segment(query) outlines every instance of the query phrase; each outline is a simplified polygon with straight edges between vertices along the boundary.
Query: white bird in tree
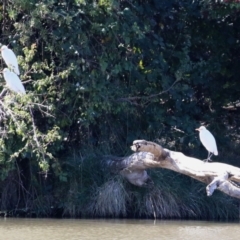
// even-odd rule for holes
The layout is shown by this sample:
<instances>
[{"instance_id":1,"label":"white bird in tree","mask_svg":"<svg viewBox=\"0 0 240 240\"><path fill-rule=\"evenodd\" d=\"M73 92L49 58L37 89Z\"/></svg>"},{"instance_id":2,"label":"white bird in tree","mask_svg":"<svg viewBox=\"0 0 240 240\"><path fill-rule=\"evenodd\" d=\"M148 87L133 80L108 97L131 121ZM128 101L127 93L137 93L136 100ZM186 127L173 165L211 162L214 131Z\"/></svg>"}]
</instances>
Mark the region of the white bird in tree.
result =
<instances>
[{"instance_id":1,"label":"white bird in tree","mask_svg":"<svg viewBox=\"0 0 240 240\"><path fill-rule=\"evenodd\" d=\"M207 150L208 152L208 156L206 160L203 161L211 161L211 157L214 153L214 155L218 155L218 152L216 142L214 137L211 133L211 132L207 130L204 126L199 127L201 128L195 129L200 132L199 133L200 140L203 145Z\"/></svg>"},{"instance_id":2,"label":"white bird in tree","mask_svg":"<svg viewBox=\"0 0 240 240\"><path fill-rule=\"evenodd\" d=\"M18 76L20 74L18 65L17 58L13 51L10 49L5 45L4 44L1 48L1 51L2 57L6 64L10 70L15 72Z\"/></svg>"},{"instance_id":3,"label":"white bird in tree","mask_svg":"<svg viewBox=\"0 0 240 240\"><path fill-rule=\"evenodd\" d=\"M8 69L9 68L4 68L3 73L4 78L7 84L6 84L9 89L17 93L23 94L27 94L26 93L25 89L21 81L17 75L13 72Z\"/></svg>"}]
</instances>

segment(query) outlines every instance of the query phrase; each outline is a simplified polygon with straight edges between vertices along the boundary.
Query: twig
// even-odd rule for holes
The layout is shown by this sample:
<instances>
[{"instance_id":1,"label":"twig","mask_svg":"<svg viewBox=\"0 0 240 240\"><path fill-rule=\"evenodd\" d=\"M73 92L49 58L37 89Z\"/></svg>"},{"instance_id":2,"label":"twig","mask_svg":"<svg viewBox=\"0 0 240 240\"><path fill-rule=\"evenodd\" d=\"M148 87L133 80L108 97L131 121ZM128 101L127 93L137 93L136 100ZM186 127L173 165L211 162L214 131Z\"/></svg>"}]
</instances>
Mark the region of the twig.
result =
<instances>
[{"instance_id":1,"label":"twig","mask_svg":"<svg viewBox=\"0 0 240 240\"><path fill-rule=\"evenodd\" d=\"M174 85L175 85L180 81L182 80L180 79L177 80L167 89L159 93L150 95L148 96L137 97L133 97L121 98L117 99L117 101L125 101L133 103L132 102L132 101L137 100L145 99L146 100L159 96L171 90L172 87L173 89Z\"/></svg>"},{"instance_id":2,"label":"twig","mask_svg":"<svg viewBox=\"0 0 240 240\"><path fill-rule=\"evenodd\" d=\"M37 134L37 130L35 129L37 129L35 124L33 115L31 107L29 105L29 109L32 121L33 129L34 136L33 138L37 145L37 146L39 149L43 159L43 161L46 161L45 158L44 152L41 150L43 150L41 145L40 144L38 140ZM48 172L47 170L43 172L45 172L45 178L47 178Z\"/></svg>"},{"instance_id":3,"label":"twig","mask_svg":"<svg viewBox=\"0 0 240 240\"><path fill-rule=\"evenodd\" d=\"M0 99L2 99L5 95L7 91L8 90L4 88L0 94Z\"/></svg>"},{"instance_id":4,"label":"twig","mask_svg":"<svg viewBox=\"0 0 240 240\"><path fill-rule=\"evenodd\" d=\"M16 119L13 111L6 107L2 101L0 99L0 105L4 108L2 109L6 109L5 110L6 115L9 114L15 122L18 127L19 127L19 125L17 119Z\"/></svg>"},{"instance_id":5,"label":"twig","mask_svg":"<svg viewBox=\"0 0 240 240\"><path fill-rule=\"evenodd\" d=\"M37 136L36 129L36 125L35 124L33 115L31 107L29 105L29 109L32 121L33 127L34 138L32 139L34 139L36 143L38 148L40 148L40 146Z\"/></svg>"}]
</instances>

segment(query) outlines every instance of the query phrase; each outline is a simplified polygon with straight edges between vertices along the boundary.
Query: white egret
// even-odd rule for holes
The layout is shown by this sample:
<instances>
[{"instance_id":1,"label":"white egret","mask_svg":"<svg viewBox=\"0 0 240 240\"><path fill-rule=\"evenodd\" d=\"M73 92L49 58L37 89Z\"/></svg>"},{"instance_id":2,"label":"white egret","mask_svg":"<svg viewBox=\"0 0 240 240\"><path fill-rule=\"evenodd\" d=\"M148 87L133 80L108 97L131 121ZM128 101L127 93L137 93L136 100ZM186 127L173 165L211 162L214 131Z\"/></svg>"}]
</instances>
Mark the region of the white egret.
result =
<instances>
[{"instance_id":1,"label":"white egret","mask_svg":"<svg viewBox=\"0 0 240 240\"><path fill-rule=\"evenodd\" d=\"M208 153L208 158L206 160L207 162L210 161L212 160L210 159L213 154L216 155L218 155L218 152L216 142L214 137L211 133L211 132L207 130L204 126L199 127L201 128L195 129L200 132L199 133L200 140L204 147L207 149Z\"/></svg>"},{"instance_id":2,"label":"white egret","mask_svg":"<svg viewBox=\"0 0 240 240\"><path fill-rule=\"evenodd\" d=\"M25 89L21 81L17 75L13 72L8 69L9 68L4 68L3 73L3 75L8 87L9 87L9 89L17 93L23 94L27 94L26 93Z\"/></svg>"},{"instance_id":3,"label":"white egret","mask_svg":"<svg viewBox=\"0 0 240 240\"><path fill-rule=\"evenodd\" d=\"M18 65L17 58L13 51L10 49L5 45L4 45L1 47L1 51L2 57L9 69L10 69L16 73L18 75L20 74Z\"/></svg>"}]
</instances>

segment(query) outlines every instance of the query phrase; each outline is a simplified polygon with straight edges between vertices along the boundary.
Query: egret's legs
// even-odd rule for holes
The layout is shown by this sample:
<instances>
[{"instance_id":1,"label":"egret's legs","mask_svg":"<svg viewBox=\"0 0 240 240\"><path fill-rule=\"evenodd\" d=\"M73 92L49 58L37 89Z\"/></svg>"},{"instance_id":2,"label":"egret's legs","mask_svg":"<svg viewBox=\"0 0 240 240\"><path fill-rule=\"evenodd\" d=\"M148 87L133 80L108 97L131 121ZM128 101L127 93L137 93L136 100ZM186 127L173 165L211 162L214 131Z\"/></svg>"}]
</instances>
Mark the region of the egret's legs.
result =
<instances>
[{"instance_id":1,"label":"egret's legs","mask_svg":"<svg viewBox=\"0 0 240 240\"><path fill-rule=\"evenodd\" d=\"M211 158L213 154L214 153L208 152L208 156L207 159L202 160L205 162L212 161Z\"/></svg>"}]
</instances>

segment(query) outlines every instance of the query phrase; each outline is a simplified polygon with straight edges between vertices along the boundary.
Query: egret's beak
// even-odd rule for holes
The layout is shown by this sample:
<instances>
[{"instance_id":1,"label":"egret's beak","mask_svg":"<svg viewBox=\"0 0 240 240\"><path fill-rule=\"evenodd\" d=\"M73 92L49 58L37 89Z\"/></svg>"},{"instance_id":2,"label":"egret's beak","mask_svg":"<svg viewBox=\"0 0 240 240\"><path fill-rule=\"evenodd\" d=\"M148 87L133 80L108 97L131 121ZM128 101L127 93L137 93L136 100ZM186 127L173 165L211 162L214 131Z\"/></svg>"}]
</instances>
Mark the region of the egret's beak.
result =
<instances>
[{"instance_id":1,"label":"egret's beak","mask_svg":"<svg viewBox=\"0 0 240 240\"><path fill-rule=\"evenodd\" d=\"M196 131L200 131L198 127L196 130L195 128Z\"/></svg>"}]
</instances>

